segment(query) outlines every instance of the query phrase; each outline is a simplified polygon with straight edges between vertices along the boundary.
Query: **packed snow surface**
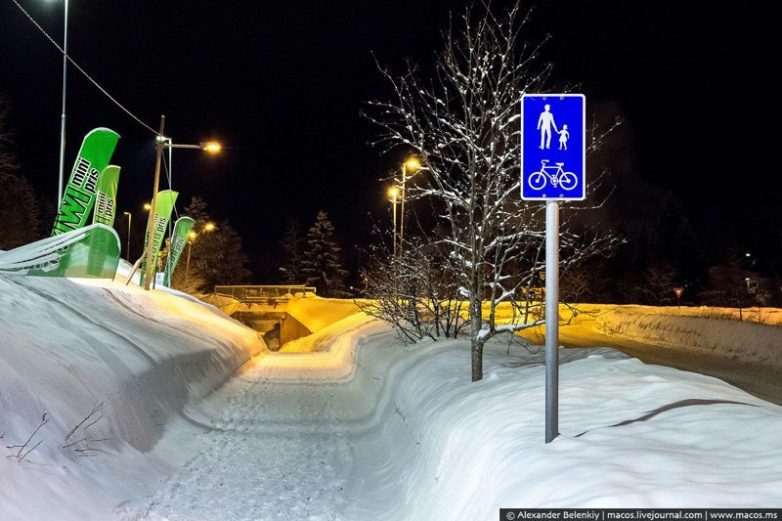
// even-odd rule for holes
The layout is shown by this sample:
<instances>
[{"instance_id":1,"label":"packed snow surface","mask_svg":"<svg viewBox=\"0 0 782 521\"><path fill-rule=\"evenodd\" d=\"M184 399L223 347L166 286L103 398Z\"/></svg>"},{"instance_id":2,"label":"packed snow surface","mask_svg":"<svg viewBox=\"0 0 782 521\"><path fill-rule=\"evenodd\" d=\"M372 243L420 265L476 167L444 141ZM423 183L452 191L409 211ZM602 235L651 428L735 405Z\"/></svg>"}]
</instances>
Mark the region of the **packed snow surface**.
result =
<instances>
[{"instance_id":1,"label":"packed snow surface","mask_svg":"<svg viewBox=\"0 0 782 521\"><path fill-rule=\"evenodd\" d=\"M8 439L22 443L37 424L46 401L52 418L61 418L53 437L23 461L1 458L0 510L10 519L115 519L124 521L285 520L495 520L500 507L782 507L782 409L713 378L642 363L609 349L561 350L560 435L552 444L543 444L543 349L497 338L486 347L484 380L471 384L469 344L461 339L402 346L385 325L355 313L274 354L260 349L252 332L208 307L171 295L67 283L0 279L0 320L3 355L0 431L6 456L16 453ZM154 417L135 428L146 445L137 449L122 432L123 414L103 415L115 445L87 459L61 453L62 438L99 400ZM166 407L136 399L122 389L147 389L164 403L167 392L157 392L154 382L168 377L187 382ZM50 389L47 378L62 382L74 374L87 390L97 381L104 386L77 399L58 398L60 384ZM225 385L208 395L249 352L257 353ZM194 356L192 369L175 361L190 346L202 355ZM214 351L214 371L198 357ZM112 368L131 367L114 382ZM24 328L13 317L26 308ZM138 353L138 345L153 353L151 361ZM157 377L144 379L151 366ZM8 344L16 357L6 358Z\"/></svg>"}]
</instances>

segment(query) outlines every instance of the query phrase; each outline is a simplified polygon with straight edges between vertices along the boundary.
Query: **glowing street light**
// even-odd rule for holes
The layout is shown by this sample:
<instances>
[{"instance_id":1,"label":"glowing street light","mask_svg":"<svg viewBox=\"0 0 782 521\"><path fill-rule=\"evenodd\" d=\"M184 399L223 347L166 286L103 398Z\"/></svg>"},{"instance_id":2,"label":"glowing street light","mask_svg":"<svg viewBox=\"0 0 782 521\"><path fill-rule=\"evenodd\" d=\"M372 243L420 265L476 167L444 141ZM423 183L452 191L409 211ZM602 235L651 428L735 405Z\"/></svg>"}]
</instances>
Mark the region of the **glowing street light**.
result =
<instances>
[{"instance_id":1,"label":"glowing street light","mask_svg":"<svg viewBox=\"0 0 782 521\"><path fill-rule=\"evenodd\" d=\"M152 206L149 202L145 202L143 205L143 209L148 212L151 210Z\"/></svg>"},{"instance_id":2,"label":"glowing street light","mask_svg":"<svg viewBox=\"0 0 782 521\"><path fill-rule=\"evenodd\" d=\"M392 203L392 208L393 238L393 255L396 259L397 251L397 204L398 198L400 194L400 188L396 186L391 186L387 192L388 196Z\"/></svg>"},{"instance_id":3,"label":"glowing street light","mask_svg":"<svg viewBox=\"0 0 782 521\"><path fill-rule=\"evenodd\" d=\"M406 180L408 176L408 170L414 172L419 169L420 169L421 165L418 159L413 156L403 163L402 168L401 199L401 216L399 240L399 247L400 255L403 248L404 240L405 207Z\"/></svg>"},{"instance_id":4,"label":"glowing street light","mask_svg":"<svg viewBox=\"0 0 782 521\"><path fill-rule=\"evenodd\" d=\"M201 144L201 148L205 151L210 154L218 154L222 151L222 147L220 143L216 141L209 141Z\"/></svg>"},{"instance_id":5,"label":"glowing street light","mask_svg":"<svg viewBox=\"0 0 782 521\"><path fill-rule=\"evenodd\" d=\"M148 220L147 229L148 238L147 238L145 266L146 266L144 284L145 290L150 290L152 285L153 278L157 269L152 265L154 257L154 220L157 207L157 202L159 187L161 162L163 149L184 148L205 150L213 154L218 152L222 149L213 141L211 147L202 144L198 145L178 144L174 144L171 139L164 135L165 123L165 116L161 114L160 127L159 132L156 138L156 159L153 184L153 193L150 211L150 216Z\"/></svg>"},{"instance_id":6,"label":"glowing street light","mask_svg":"<svg viewBox=\"0 0 782 521\"><path fill-rule=\"evenodd\" d=\"M680 300L683 293L684 289L683 287L674 287L673 290L676 296L677 300L677 307L680 307Z\"/></svg>"}]
</instances>

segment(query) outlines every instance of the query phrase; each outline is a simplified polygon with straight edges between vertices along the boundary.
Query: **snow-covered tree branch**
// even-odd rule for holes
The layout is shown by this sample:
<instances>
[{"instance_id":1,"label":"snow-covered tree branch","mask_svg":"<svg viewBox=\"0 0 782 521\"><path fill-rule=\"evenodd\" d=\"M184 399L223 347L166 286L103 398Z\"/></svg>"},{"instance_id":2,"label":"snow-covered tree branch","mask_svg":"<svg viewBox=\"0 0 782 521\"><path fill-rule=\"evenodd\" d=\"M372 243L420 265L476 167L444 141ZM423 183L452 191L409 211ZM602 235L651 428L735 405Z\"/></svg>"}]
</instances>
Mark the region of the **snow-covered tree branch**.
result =
<instances>
[{"instance_id":1,"label":"snow-covered tree branch","mask_svg":"<svg viewBox=\"0 0 782 521\"><path fill-rule=\"evenodd\" d=\"M472 380L482 379L482 358L484 342L498 333L516 331L541 322L533 289L539 285L544 267L544 205L521 202L519 180L521 134L519 100L525 92L544 92L553 67L540 63L539 52L546 40L534 45L520 38L531 18L518 5L498 17L486 6L468 9L444 35L444 46L437 56L433 77L424 79L412 64L400 75L381 68L392 89L392 100L372 102L366 115L380 130L375 144L385 152L401 146L419 155L423 169L407 186L407 201L428 200L438 217L432 241L448 248L468 310L472 348ZM561 230L562 265L568 266L610 247L613 238L580 231L563 219ZM599 130L592 129L593 145L605 136ZM509 307L513 320L507 320Z\"/></svg>"}]
</instances>

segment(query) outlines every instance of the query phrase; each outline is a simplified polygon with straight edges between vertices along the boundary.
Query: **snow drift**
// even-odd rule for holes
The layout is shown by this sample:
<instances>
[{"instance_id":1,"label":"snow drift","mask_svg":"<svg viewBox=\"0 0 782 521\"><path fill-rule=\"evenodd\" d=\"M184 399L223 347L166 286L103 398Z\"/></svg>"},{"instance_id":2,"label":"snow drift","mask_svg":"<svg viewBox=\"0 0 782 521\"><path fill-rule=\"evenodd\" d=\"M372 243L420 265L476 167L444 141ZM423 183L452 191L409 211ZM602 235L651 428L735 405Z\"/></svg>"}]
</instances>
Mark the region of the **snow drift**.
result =
<instances>
[{"instance_id":1,"label":"snow drift","mask_svg":"<svg viewBox=\"0 0 782 521\"><path fill-rule=\"evenodd\" d=\"M145 458L146 465L139 466L134 454L151 452L171 424L188 419L181 414L185 404L204 396L224 382L247 358L265 348L255 333L206 304L157 291L149 292L105 281L85 281L0 275L0 431L2 441L0 510L12 518L46 519L53 512L69 512L76 518L87 519L112 501L103 497L106 487L136 487L164 466L161 459ZM112 453L116 458L90 458L100 453Z\"/></svg>"},{"instance_id":2,"label":"snow drift","mask_svg":"<svg viewBox=\"0 0 782 521\"><path fill-rule=\"evenodd\" d=\"M782 449L776 435L782 428L782 408L753 397L714 378L642 363L609 349L562 350L560 398L560 437L548 446L543 443L544 382L543 349L514 350L507 356L507 346L494 341L486 353L486 377L478 383L469 383L469 346L464 342L441 342L400 356L385 369L370 359L379 357L366 347L359 355L359 364L371 369L364 385L384 385L377 411L356 442L356 469L349 492L346 520L376 518L414 521L443 517L466 520L495 520L499 507L753 507L782 505L782 478L777 470L782 461ZM371 342L374 351L380 342Z\"/></svg>"}]
</instances>

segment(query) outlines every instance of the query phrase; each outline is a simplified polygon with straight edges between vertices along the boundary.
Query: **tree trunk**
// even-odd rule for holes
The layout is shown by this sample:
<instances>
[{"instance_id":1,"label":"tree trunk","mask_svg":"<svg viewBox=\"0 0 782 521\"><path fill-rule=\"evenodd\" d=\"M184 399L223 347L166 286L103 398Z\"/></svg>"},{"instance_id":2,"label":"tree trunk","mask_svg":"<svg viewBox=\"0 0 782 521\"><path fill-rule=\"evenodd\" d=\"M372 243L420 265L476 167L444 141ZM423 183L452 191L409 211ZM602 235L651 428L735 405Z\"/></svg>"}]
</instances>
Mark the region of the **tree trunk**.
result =
<instances>
[{"instance_id":1,"label":"tree trunk","mask_svg":"<svg viewBox=\"0 0 782 521\"><path fill-rule=\"evenodd\" d=\"M474 382L482 379L483 375L482 361L483 347L486 339L479 337L482 324L482 317L481 300L471 296L470 301L471 340L472 380Z\"/></svg>"},{"instance_id":2,"label":"tree trunk","mask_svg":"<svg viewBox=\"0 0 782 521\"><path fill-rule=\"evenodd\" d=\"M472 367L472 380L473 382L481 380L483 376L483 370L482 366L483 356L483 349L484 341L474 337L471 339Z\"/></svg>"}]
</instances>

